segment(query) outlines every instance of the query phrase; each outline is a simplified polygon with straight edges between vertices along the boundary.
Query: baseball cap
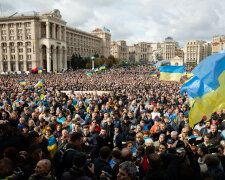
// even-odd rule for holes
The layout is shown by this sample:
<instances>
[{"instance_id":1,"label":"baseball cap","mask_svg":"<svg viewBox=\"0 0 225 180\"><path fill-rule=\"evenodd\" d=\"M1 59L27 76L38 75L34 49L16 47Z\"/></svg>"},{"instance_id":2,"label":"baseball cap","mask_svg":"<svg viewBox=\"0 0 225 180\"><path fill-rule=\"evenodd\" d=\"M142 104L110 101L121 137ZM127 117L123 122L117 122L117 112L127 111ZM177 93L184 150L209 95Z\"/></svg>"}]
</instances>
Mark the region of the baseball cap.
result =
<instances>
[{"instance_id":1,"label":"baseball cap","mask_svg":"<svg viewBox=\"0 0 225 180\"><path fill-rule=\"evenodd\" d=\"M172 139L168 139L167 142L169 144L174 144L174 140Z\"/></svg>"}]
</instances>

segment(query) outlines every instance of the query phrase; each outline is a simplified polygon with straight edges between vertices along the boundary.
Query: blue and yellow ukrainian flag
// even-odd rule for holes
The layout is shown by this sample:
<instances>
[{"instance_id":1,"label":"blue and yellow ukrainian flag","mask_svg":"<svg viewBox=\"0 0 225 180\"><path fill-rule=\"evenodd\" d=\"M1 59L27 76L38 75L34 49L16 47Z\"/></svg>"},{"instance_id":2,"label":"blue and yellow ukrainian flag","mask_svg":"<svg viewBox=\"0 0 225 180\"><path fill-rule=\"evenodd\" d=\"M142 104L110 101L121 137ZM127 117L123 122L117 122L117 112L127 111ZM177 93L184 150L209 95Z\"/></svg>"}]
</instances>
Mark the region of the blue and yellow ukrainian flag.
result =
<instances>
[{"instance_id":1,"label":"blue and yellow ukrainian flag","mask_svg":"<svg viewBox=\"0 0 225 180\"><path fill-rule=\"evenodd\" d=\"M50 155L50 159L53 159L56 153L57 149L57 143L56 139L52 134L49 138L45 137L48 139L48 143L49 143L47 147L48 150Z\"/></svg>"},{"instance_id":2,"label":"blue and yellow ukrainian flag","mask_svg":"<svg viewBox=\"0 0 225 180\"><path fill-rule=\"evenodd\" d=\"M23 79L18 82L22 85L26 85L26 83L25 79Z\"/></svg>"},{"instance_id":3,"label":"blue and yellow ukrainian flag","mask_svg":"<svg viewBox=\"0 0 225 180\"><path fill-rule=\"evenodd\" d=\"M192 72L195 75L190 80L181 87L181 94L186 91L190 100L191 105L191 109L189 115L189 123L192 128L196 123L200 122L203 116L206 116L208 120L213 113L219 110L225 109L225 54L225 50L222 51L207 57L202 61L200 63Z\"/></svg>"},{"instance_id":4,"label":"blue and yellow ukrainian flag","mask_svg":"<svg viewBox=\"0 0 225 180\"><path fill-rule=\"evenodd\" d=\"M106 68L106 65L105 64L101 66L100 65L99 69L102 70Z\"/></svg>"},{"instance_id":5,"label":"blue and yellow ukrainian flag","mask_svg":"<svg viewBox=\"0 0 225 180\"><path fill-rule=\"evenodd\" d=\"M44 80L42 79L33 87L36 87L43 86L44 82Z\"/></svg>"},{"instance_id":6,"label":"blue and yellow ukrainian flag","mask_svg":"<svg viewBox=\"0 0 225 180\"><path fill-rule=\"evenodd\" d=\"M94 70L95 72L99 71L99 68L95 68Z\"/></svg>"},{"instance_id":7,"label":"blue and yellow ukrainian flag","mask_svg":"<svg viewBox=\"0 0 225 180\"><path fill-rule=\"evenodd\" d=\"M184 66L161 66L160 68L159 66L160 76L160 80L169 81L177 81L179 82L181 77L183 76L185 72L184 70Z\"/></svg>"},{"instance_id":8,"label":"blue and yellow ukrainian flag","mask_svg":"<svg viewBox=\"0 0 225 180\"><path fill-rule=\"evenodd\" d=\"M152 73L151 76L156 77L157 75L157 73Z\"/></svg>"},{"instance_id":9,"label":"blue and yellow ukrainian flag","mask_svg":"<svg viewBox=\"0 0 225 180\"><path fill-rule=\"evenodd\" d=\"M87 76L89 77L93 74L90 70L89 72L86 72Z\"/></svg>"},{"instance_id":10,"label":"blue and yellow ukrainian flag","mask_svg":"<svg viewBox=\"0 0 225 180\"><path fill-rule=\"evenodd\" d=\"M38 73L41 74L42 72L42 68L38 68Z\"/></svg>"}]
</instances>

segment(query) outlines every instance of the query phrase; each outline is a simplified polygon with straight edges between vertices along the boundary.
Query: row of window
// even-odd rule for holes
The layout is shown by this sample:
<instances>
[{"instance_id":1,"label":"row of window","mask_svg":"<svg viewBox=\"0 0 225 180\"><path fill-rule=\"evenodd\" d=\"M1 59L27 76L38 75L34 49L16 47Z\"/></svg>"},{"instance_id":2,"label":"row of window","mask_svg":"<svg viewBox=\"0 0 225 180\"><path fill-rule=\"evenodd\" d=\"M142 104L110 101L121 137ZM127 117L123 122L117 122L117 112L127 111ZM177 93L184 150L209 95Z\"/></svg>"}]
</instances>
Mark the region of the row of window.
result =
<instances>
[{"instance_id":1,"label":"row of window","mask_svg":"<svg viewBox=\"0 0 225 180\"><path fill-rule=\"evenodd\" d=\"M1 40L4 41L8 40L7 39L7 37L5 36L1 36ZM9 36L9 40L16 40L15 36ZM31 39L31 35L27 35L26 34L25 39ZM17 36L17 40L22 40L23 38L23 36Z\"/></svg>"},{"instance_id":2,"label":"row of window","mask_svg":"<svg viewBox=\"0 0 225 180\"><path fill-rule=\"evenodd\" d=\"M32 59L32 55L26 55L26 60L31 60ZM2 55L2 59L6 61L7 59L8 61L8 56L6 55ZM9 60L15 60L16 58L16 56L15 55L11 55ZM23 55L19 55L19 60L23 60L24 58L24 56Z\"/></svg>"},{"instance_id":3,"label":"row of window","mask_svg":"<svg viewBox=\"0 0 225 180\"><path fill-rule=\"evenodd\" d=\"M31 29L27 29L24 31L28 34L32 33L31 32ZM10 31L9 29L9 34L14 34L15 32L15 30L11 29ZM22 34L23 30L21 29L19 29L17 30L18 34ZM2 30L1 33L2 35L6 35L7 30L6 32L6 30Z\"/></svg>"},{"instance_id":4,"label":"row of window","mask_svg":"<svg viewBox=\"0 0 225 180\"><path fill-rule=\"evenodd\" d=\"M14 28L15 26L20 27L22 27L22 23L8 23L8 27L10 28ZM24 23L25 27L30 27L31 26L31 22L26 22ZM0 28L6 28L7 24L0 24Z\"/></svg>"},{"instance_id":5,"label":"row of window","mask_svg":"<svg viewBox=\"0 0 225 180\"><path fill-rule=\"evenodd\" d=\"M31 48L27 48L26 51L28 53L32 52L32 49ZM15 53L15 49L13 48L11 48L10 51L11 53ZM19 48L18 51L20 53L24 52L23 51L23 48ZM2 49L3 54L4 53L7 53L7 49L3 48L5 49Z\"/></svg>"},{"instance_id":6,"label":"row of window","mask_svg":"<svg viewBox=\"0 0 225 180\"><path fill-rule=\"evenodd\" d=\"M23 46L23 42L19 42L18 41L17 46ZM25 42L26 47L27 46L31 46L31 42ZM14 42L10 42L9 45L9 46L13 46L16 44ZM3 47L7 47L7 43L2 43L1 46Z\"/></svg>"},{"instance_id":7,"label":"row of window","mask_svg":"<svg viewBox=\"0 0 225 180\"><path fill-rule=\"evenodd\" d=\"M4 72L11 71L16 71L16 63L14 62L10 62L10 68L8 67L8 63L7 62L3 62L3 70ZM19 62L18 66L19 70L20 71L24 71L24 64L23 62ZM25 69L25 71L30 71L32 68L32 62L27 62L27 69Z\"/></svg>"}]
</instances>

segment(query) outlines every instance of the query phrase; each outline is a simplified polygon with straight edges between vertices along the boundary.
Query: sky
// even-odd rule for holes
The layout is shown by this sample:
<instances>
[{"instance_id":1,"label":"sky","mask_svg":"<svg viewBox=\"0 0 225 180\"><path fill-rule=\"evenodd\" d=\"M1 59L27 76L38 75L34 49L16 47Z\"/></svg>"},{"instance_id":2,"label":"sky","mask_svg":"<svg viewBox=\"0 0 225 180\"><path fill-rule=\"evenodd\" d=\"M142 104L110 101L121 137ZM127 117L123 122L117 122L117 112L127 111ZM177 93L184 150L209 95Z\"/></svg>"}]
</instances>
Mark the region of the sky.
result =
<instances>
[{"instance_id":1,"label":"sky","mask_svg":"<svg viewBox=\"0 0 225 180\"><path fill-rule=\"evenodd\" d=\"M215 35L221 35L225 34L225 0L0 0L0 14L1 16L14 14L16 12L20 13L23 12L35 11L43 13L52 11L54 9L59 9L63 18L67 23L68 26L90 32L96 28L101 28L105 27L111 30L112 40L126 40L128 45L131 45L140 41L151 42L163 42L166 37L170 36L179 43L180 47L184 46L187 40L199 40L212 41L212 37Z\"/></svg>"}]
</instances>

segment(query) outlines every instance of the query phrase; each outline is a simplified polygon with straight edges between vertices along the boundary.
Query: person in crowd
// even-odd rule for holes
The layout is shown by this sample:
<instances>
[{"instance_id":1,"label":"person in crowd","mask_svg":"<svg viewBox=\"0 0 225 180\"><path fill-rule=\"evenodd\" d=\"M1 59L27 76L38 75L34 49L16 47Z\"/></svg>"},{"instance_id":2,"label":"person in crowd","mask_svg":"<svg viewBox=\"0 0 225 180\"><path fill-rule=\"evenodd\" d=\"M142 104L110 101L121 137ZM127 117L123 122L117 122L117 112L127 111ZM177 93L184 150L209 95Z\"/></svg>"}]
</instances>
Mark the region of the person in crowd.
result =
<instances>
[{"instance_id":1,"label":"person in crowd","mask_svg":"<svg viewBox=\"0 0 225 180\"><path fill-rule=\"evenodd\" d=\"M0 167L6 166L5 171L0 168L0 178L14 177L26 180L30 178L57 178L98 179L102 178L109 179L162 179L201 179L210 177L219 178L223 177L223 171L221 167L225 166L224 154L225 144L222 140L225 136L225 109L219 110L191 127L189 123L189 115L191 108L187 94L180 95L180 82L171 82L159 81L159 77L151 77L152 73L158 71L154 66L139 66L143 70L138 72L136 67L113 68L95 73L90 77L86 76L86 71L81 69L73 71L69 70L61 74L46 73L23 75L27 85L22 86L18 83L21 78L18 74L1 75L0 80L0 156ZM39 79L43 79L45 84L41 87L33 87ZM46 159L51 161L51 171L47 168L43 169L48 163ZM137 172L133 169L131 174L129 167L133 167L133 162L136 166ZM44 173L35 170L37 165L41 167ZM208 154L213 154L217 158L210 157L206 162ZM54 151L50 148L54 146ZM111 157L112 151L113 161ZM123 166L119 166L124 162Z\"/></svg>"}]
</instances>

